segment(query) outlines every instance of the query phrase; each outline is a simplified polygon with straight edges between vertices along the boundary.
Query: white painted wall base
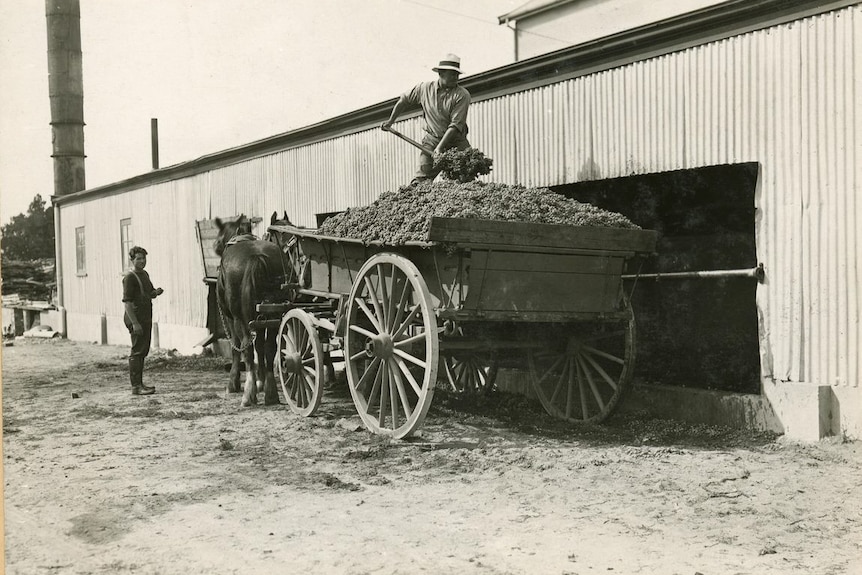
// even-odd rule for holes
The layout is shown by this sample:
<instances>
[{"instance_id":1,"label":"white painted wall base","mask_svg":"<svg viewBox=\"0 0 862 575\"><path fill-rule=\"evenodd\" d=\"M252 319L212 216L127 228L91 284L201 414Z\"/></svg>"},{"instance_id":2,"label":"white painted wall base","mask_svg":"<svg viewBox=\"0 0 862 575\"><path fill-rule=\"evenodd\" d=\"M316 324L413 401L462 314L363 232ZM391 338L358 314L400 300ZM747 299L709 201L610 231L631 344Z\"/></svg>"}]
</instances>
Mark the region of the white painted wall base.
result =
<instances>
[{"instance_id":1,"label":"white painted wall base","mask_svg":"<svg viewBox=\"0 0 862 575\"><path fill-rule=\"evenodd\" d=\"M67 319L68 339L74 340L129 347L131 345L130 336L122 318L109 316L104 318L104 325L101 317L85 314L75 314L69 313ZM203 328L166 324L156 322L154 326L152 349L172 349L183 355L199 354L204 350L196 345L207 336L208 330Z\"/></svg>"},{"instance_id":2,"label":"white painted wall base","mask_svg":"<svg viewBox=\"0 0 862 575\"><path fill-rule=\"evenodd\" d=\"M789 438L804 441L816 441L830 434L832 430L831 413L831 390L829 386L808 383L778 382L766 377L763 381L763 394L769 402L783 426L785 435Z\"/></svg>"},{"instance_id":3,"label":"white painted wall base","mask_svg":"<svg viewBox=\"0 0 862 575\"><path fill-rule=\"evenodd\" d=\"M100 316L70 312L67 312L67 338L76 341L83 341L97 343L101 343L101 320Z\"/></svg>"},{"instance_id":4,"label":"white painted wall base","mask_svg":"<svg viewBox=\"0 0 862 575\"><path fill-rule=\"evenodd\" d=\"M851 440L862 440L862 387L831 387L832 395L831 409L832 415L832 435L841 436Z\"/></svg>"}]
</instances>

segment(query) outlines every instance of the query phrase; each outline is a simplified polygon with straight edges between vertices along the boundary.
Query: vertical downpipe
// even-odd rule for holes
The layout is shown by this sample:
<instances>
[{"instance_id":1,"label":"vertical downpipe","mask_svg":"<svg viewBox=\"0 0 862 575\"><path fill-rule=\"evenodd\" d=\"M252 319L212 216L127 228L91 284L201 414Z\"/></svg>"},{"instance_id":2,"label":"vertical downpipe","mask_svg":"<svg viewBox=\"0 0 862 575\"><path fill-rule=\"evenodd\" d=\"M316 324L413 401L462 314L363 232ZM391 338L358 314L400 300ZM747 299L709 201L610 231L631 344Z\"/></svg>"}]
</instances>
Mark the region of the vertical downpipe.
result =
<instances>
[{"instance_id":1,"label":"vertical downpipe","mask_svg":"<svg viewBox=\"0 0 862 575\"><path fill-rule=\"evenodd\" d=\"M158 124L158 118L151 118L151 138L152 160L152 170L159 170L159 147Z\"/></svg>"},{"instance_id":2,"label":"vertical downpipe","mask_svg":"<svg viewBox=\"0 0 862 575\"><path fill-rule=\"evenodd\" d=\"M45 0L47 26L49 89L52 135L52 153L54 173L54 196L61 196L85 190L84 152L83 83L79 0ZM59 207L55 207L55 250L57 293L57 305L61 323L60 330L63 337L67 337L62 265L62 227Z\"/></svg>"}]
</instances>

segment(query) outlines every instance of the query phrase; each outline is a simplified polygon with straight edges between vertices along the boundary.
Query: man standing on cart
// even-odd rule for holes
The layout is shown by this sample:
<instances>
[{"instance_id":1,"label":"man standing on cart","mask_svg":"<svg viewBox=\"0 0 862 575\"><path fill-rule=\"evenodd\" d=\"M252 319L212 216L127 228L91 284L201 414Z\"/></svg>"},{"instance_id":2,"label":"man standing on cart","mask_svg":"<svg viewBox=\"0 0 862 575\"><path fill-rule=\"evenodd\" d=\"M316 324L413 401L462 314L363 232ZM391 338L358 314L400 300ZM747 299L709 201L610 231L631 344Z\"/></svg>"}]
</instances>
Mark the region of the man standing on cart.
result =
<instances>
[{"instance_id":1,"label":"man standing on cart","mask_svg":"<svg viewBox=\"0 0 862 575\"><path fill-rule=\"evenodd\" d=\"M460 58L453 54L448 54L432 70L438 73L439 78L435 81L419 83L408 92L401 94L388 119L382 123L381 128L386 132L400 115L410 107L421 106L425 123L422 145L436 154L452 148L464 150L470 147L467 137L467 115L471 100L471 95L466 89L458 85L460 71ZM430 153L422 151L419 158L419 166L411 185L426 180L433 180L440 171L433 168L434 161Z\"/></svg>"}]
</instances>

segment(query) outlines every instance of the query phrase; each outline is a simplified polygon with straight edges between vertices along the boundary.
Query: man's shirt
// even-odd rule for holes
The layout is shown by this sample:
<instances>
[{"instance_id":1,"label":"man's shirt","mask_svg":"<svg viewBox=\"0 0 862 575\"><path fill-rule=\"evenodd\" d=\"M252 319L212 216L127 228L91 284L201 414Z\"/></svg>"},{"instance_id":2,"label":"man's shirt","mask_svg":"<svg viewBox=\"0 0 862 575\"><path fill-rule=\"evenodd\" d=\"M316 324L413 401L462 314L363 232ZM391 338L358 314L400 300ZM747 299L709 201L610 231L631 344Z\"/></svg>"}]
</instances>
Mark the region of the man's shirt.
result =
<instances>
[{"instance_id":1,"label":"man's shirt","mask_svg":"<svg viewBox=\"0 0 862 575\"><path fill-rule=\"evenodd\" d=\"M468 128L466 123L468 108L471 102L471 96L465 88L458 86L447 89L440 86L438 81L418 83L413 89L402 95L408 102L422 107L426 123L425 131L437 138L442 138L448 128L453 127L459 130L463 136L467 136Z\"/></svg>"},{"instance_id":2,"label":"man's shirt","mask_svg":"<svg viewBox=\"0 0 862 575\"><path fill-rule=\"evenodd\" d=\"M144 322L151 321L152 315L152 292L154 288L146 271L137 272L131 269L123 278L123 302L129 302L133 303L135 314L139 322Z\"/></svg>"}]
</instances>

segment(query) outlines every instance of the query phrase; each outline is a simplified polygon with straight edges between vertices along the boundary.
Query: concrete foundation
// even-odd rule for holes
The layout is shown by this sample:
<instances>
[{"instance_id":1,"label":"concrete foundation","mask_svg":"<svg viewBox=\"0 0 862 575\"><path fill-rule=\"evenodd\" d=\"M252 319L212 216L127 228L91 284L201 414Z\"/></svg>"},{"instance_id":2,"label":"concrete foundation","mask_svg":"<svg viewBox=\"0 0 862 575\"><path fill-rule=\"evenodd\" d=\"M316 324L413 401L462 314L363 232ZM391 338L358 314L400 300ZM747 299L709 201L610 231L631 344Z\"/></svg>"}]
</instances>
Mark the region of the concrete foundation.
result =
<instances>
[{"instance_id":1,"label":"concrete foundation","mask_svg":"<svg viewBox=\"0 0 862 575\"><path fill-rule=\"evenodd\" d=\"M805 383L777 382L765 379L762 394L745 394L660 385L636 385L619 409L623 412L639 412L649 416L683 421L696 424L719 425L740 429L774 432L798 441L816 441L831 435L840 435L849 439L862 438L860 418L862 414L862 388L841 388ZM528 372L514 370L500 370L496 384L501 391L520 394L535 399Z\"/></svg>"}]
</instances>

